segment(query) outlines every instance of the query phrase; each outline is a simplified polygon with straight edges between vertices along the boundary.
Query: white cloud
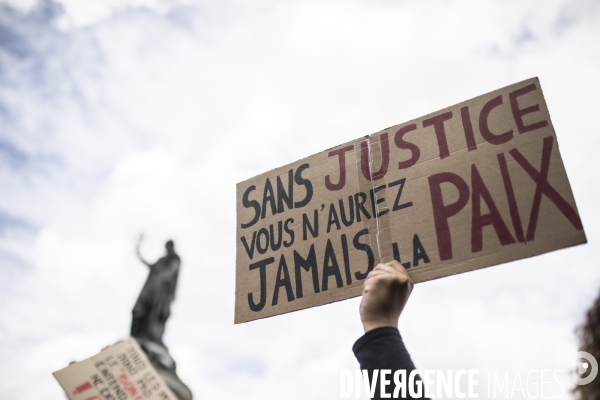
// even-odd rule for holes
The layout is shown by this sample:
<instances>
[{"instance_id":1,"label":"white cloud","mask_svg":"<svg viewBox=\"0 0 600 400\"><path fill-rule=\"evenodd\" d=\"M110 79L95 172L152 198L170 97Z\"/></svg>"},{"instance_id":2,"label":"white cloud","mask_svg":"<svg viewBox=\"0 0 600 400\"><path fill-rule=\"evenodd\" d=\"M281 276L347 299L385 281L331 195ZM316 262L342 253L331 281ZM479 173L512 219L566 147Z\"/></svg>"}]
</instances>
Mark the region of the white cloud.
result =
<instances>
[{"instance_id":1,"label":"white cloud","mask_svg":"<svg viewBox=\"0 0 600 400\"><path fill-rule=\"evenodd\" d=\"M183 260L180 285L165 340L178 361L178 371L199 398L337 399L340 369L357 368L350 347L361 334L357 299L237 326L233 325L235 205L235 183L268 169L534 75L540 77L590 244L494 268L418 285L400 324L414 360L423 368L461 368L474 366L483 369L570 368L576 343L572 332L600 287L593 254L600 227L593 161L599 146L595 115L600 57L597 1L500 2L328 1L179 3L124 1L104 2L67 1L24 6L16 14L5 7L0 13L0 27L8 39L0 42L0 132L0 186L0 270L4 276L0 298L0 388L0 398L64 398L49 372L128 335L130 310L145 279L145 267L134 259L133 246L140 231L147 234L142 250L148 259L159 257L165 239L173 237ZM9 216L20 224L4 222Z\"/></svg>"}]
</instances>

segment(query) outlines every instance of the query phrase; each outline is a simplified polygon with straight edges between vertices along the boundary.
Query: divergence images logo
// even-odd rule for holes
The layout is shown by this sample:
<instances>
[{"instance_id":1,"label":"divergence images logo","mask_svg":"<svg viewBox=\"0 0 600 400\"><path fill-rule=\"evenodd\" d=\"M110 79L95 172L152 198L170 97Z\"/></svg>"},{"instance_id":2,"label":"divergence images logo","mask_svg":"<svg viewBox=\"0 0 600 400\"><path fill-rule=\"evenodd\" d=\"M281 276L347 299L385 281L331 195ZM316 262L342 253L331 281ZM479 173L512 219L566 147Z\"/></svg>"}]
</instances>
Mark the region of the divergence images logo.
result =
<instances>
[{"instance_id":1,"label":"divergence images logo","mask_svg":"<svg viewBox=\"0 0 600 400\"><path fill-rule=\"evenodd\" d=\"M580 350L577 354L578 365L577 366L576 374L573 374L573 380L575 384L580 385L585 385L591 382L595 379L598 374L598 363L596 359L589 353Z\"/></svg>"}]
</instances>

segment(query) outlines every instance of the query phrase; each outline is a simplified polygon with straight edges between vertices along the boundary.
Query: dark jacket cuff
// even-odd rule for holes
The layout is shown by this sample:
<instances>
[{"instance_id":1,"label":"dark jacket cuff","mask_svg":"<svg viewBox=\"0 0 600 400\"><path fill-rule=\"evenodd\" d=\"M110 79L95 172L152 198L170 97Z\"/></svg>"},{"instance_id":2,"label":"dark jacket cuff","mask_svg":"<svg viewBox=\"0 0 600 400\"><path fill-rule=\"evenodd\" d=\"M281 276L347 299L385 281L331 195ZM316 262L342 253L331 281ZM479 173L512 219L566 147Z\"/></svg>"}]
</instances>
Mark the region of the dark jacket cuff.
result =
<instances>
[{"instance_id":1,"label":"dark jacket cuff","mask_svg":"<svg viewBox=\"0 0 600 400\"><path fill-rule=\"evenodd\" d=\"M386 337L392 337L399 338L401 341L401 336L398 329L394 327L381 327L369 331L356 341L352 349L354 353L357 358L361 349L371 341Z\"/></svg>"}]
</instances>

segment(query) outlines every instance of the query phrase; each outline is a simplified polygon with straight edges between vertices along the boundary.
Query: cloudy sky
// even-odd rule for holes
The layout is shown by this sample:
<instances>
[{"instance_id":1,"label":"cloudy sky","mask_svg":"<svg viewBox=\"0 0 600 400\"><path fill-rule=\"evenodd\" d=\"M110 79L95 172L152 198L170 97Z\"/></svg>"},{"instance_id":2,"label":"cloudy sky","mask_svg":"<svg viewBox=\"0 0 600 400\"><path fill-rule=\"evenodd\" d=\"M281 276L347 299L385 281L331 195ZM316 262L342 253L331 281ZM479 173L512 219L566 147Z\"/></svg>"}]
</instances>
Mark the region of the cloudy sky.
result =
<instances>
[{"instance_id":1,"label":"cloudy sky","mask_svg":"<svg viewBox=\"0 0 600 400\"><path fill-rule=\"evenodd\" d=\"M65 399L51 373L129 335L130 311L148 272L135 258L134 247L140 232L146 235L141 249L148 260L161 256L165 239L173 237L183 261L177 297L164 339L178 363L178 372L199 399L339 399L339 370L358 368L350 347L362 335L357 299L240 325L233 325L235 250L235 184L267 170L535 75L541 81L589 244L488 269L417 285L399 325L415 363L422 369L481 369L481 398L486 398L486 370L524 378L529 370L569 370L574 367L577 344L574 330L600 289L598 246L600 227L598 171L600 88L600 2L593 0L497 1L273 0L0 0L0 377L0 399ZM550 385L546 396L572 398L566 371L562 385Z\"/></svg>"}]
</instances>

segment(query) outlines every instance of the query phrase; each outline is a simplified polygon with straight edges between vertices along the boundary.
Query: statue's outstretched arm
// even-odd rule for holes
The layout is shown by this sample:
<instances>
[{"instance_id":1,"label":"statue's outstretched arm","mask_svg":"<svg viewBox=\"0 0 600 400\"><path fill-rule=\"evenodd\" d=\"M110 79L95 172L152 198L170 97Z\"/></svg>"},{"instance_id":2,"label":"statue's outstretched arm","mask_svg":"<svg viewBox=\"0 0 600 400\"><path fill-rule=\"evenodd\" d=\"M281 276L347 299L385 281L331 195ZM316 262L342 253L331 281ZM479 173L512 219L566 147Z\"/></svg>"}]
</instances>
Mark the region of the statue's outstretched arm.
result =
<instances>
[{"instance_id":1,"label":"statue's outstretched arm","mask_svg":"<svg viewBox=\"0 0 600 400\"><path fill-rule=\"evenodd\" d=\"M144 264L149 267L152 265L143 258L140 251L140 243L138 243L136 247L136 254L139 260Z\"/></svg>"}]
</instances>

